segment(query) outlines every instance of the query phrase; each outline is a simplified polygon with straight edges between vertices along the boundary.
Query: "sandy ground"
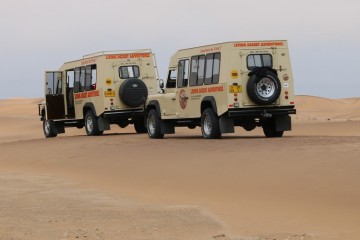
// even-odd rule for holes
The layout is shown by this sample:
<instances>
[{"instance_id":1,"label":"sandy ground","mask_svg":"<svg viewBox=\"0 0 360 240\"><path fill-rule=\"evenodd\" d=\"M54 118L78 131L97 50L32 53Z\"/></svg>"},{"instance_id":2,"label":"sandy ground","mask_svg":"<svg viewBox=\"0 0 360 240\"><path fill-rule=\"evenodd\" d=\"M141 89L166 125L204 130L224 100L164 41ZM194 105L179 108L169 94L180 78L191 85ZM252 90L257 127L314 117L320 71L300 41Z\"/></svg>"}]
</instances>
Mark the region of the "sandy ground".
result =
<instances>
[{"instance_id":1,"label":"sandy ground","mask_svg":"<svg viewBox=\"0 0 360 240\"><path fill-rule=\"evenodd\" d=\"M53 139L44 139L40 122L37 116L37 104L42 99L20 99L0 100L0 239L174 239L291 240L360 239L360 99L326 99L300 95L296 100L298 113L294 118L293 130L280 139L265 139L260 129L248 133L239 128L235 134L224 135L222 140L203 140L199 129L191 130L178 127L176 135L168 135L162 140L151 140L145 135L136 134L132 127L122 129L115 127L104 135L97 137L87 137L83 129L67 129L67 133Z\"/></svg>"}]
</instances>

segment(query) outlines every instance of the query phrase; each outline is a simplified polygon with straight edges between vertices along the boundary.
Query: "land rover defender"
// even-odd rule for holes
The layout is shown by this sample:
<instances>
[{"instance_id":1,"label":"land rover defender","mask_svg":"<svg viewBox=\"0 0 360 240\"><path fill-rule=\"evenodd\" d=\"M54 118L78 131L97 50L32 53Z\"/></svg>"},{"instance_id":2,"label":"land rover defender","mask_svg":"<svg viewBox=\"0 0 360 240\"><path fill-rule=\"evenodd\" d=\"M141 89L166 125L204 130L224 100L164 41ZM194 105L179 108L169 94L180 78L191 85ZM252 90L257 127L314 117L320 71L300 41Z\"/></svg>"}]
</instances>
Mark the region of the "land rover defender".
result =
<instances>
[{"instance_id":1,"label":"land rover defender","mask_svg":"<svg viewBox=\"0 0 360 240\"><path fill-rule=\"evenodd\" d=\"M291 67L287 41L259 41L229 42L180 50L173 55L170 62L166 85L160 80L161 93L149 96L147 100L147 130L150 138L163 138L164 134L175 134L175 127L182 126L193 128L200 126L204 138L209 139L220 138L223 133L234 133L234 126L240 126L249 131L261 126L266 137L282 137L284 131L291 130L291 115L296 113L294 105L294 82Z\"/></svg>"},{"instance_id":2,"label":"land rover defender","mask_svg":"<svg viewBox=\"0 0 360 240\"><path fill-rule=\"evenodd\" d=\"M105 130L109 130L111 124L116 124L123 128L133 123L137 133L146 133L145 114L145 102L148 96L153 94L158 93L158 78L155 57L153 53L148 48L143 50L120 51L110 52L101 52L84 56L82 59L64 63L58 71L45 71L45 99L44 103L39 105L39 113L41 121L43 121L43 130L45 137L54 137L61 133L65 133L65 127L74 127L81 128L85 126L87 135L101 135Z\"/></svg>"}]
</instances>

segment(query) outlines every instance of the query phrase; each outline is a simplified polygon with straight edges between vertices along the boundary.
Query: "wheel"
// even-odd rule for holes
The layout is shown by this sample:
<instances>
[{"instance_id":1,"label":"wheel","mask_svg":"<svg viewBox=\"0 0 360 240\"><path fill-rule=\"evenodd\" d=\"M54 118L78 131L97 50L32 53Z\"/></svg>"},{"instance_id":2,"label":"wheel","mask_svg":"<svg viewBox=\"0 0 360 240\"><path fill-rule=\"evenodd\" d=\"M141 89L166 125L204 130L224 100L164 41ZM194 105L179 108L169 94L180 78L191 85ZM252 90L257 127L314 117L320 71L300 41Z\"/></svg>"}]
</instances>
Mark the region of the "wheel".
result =
<instances>
[{"instance_id":1,"label":"wheel","mask_svg":"<svg viewBox=\"0 0 360 240\"><path fill-rule=\"evenodd\" d=\"M85 128L87 135L91 136L95 136L100 135L104 132L102 131L100 131L98 125L97 117L95 116L94 115L92 111L88 111L85 116Z\"/></svg>"},{"instance_id":2,"label":"wheel","mask_svg":"<svg viewBox=\"0 0 360 240\"><path fill-rule=\"evenodd\" d=\"M285 131L278 131L264 127L263 126L263 131L266 137L272 138L277 137L282 137L284 132Z\"/></svg>"},{"instance_id":3,"label":"wheel","mask_svg":"<svg viewBox=\"0 0 360 240\"><path fill-rule=\"evenodd\" d=\"M265 123L264 123L263 127L262 125L263 131L265 136L271 138L278 137L282 137L284 132L285 131L276 131L275 128L275 123L274 125L273 121L269 121Z\"/></svg>"},{"instance_id":4,"label":"wheel","mask_svg":"<svg viewBox=\"0 0 360 240\"><path fill-rule=\"evenodd\" d=\"M43 131L46 138L56 137L57 136L57 132L55 127L55 123L51 120L48 120L44 119L43 122Z\"/></svg>"},{"instance_id":5,"label":"wheel","mask_svg":"<svg viewBox=\"0 0 360 240\"><path fill-rule=\"evenodd\" d=\"M119 91L119 95L121 100L127 105L131 107L138 107L144 104L148 95L148 91L146 86L144 82L142 80L138 79L126 79L121 85Z\"/></svg>"},{"instance_id":6,"label":"wheel","mask_svg":"<svg viewBox=\"0 0 360 240\"><path fill-rule=\"evenodd\" d=\"M146 133L147 131L146 125L145 118L141 117L141 118L136 119L134 123L134 127L137 133Z\"/></svg>"},{"instance_id":7,"label":"wheel","mask_svg":"<svg viewBox=\"0 0 360 240\"><path fill-rule=\"evenodd\" d=\"M155 109L151 109L148 114L147 119L147 131L150 138L159 138L157 139L163 138L164 134L161 133L161 120L158 115Z\"/></svg>"},{"instance_id":8,"label":"wheel","mask_svg":"<svg viewBox=\"0 0 360 240\"><path fill-rule=\"evenodd\" d=\"M279 79L275 70L269 68L263 67L265 68L258 68L254 70L250 73L250 77L247 84L247 93L250 99L255 103L261 105L268 105L273 103L279 98L281 91L281 84Z\"/></svg>"},{"instance_id":9,"label":"wheel","mask_svg":"<svg viewBox=\"0 0 360 240\"><path fill-rule=\"evenodd\" d=\"M206 108L203 112L201 118L201 128L202 134L205 139L216 139L221 138L221 135L219 121L218 117L211 108Z\"/></svg>"}]
</instances>

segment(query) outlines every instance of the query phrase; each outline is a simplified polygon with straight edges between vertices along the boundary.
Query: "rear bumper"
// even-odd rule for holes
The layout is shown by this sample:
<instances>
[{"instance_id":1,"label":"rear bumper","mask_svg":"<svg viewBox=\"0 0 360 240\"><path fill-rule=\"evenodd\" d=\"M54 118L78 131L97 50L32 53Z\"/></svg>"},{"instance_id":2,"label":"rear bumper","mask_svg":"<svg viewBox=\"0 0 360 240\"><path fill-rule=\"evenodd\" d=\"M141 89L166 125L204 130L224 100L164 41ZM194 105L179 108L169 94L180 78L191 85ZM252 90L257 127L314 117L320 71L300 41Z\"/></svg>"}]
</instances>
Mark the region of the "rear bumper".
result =
<instances>
[{"instance_id":1,"label":"rear bumper","mask_svg":"<svg viewBox=\"0 0 360 240\"><path fill-rule=\"evenodd\" d=\"M143 108L137 108L135 109L124 110L118 111L114 111L104 112L102 115L106 118L112 119L117 118L126 118L126 117L130 118L135 116L144 115L145 115L145 109Z\"/></svg>"},{"instance_id":2,"label":"rear bumper","mask_svg":"<svg viewBox=\"0 0 360 240\"><path fill-rule=\"evenodd\" d=\"M271 117L275 115L285 115L296 114L296 109L292 106L282 106L280 107L272 107L260 108L247 108L229 109L227 113L228 117Z\"/></svg>"}]
</instances>

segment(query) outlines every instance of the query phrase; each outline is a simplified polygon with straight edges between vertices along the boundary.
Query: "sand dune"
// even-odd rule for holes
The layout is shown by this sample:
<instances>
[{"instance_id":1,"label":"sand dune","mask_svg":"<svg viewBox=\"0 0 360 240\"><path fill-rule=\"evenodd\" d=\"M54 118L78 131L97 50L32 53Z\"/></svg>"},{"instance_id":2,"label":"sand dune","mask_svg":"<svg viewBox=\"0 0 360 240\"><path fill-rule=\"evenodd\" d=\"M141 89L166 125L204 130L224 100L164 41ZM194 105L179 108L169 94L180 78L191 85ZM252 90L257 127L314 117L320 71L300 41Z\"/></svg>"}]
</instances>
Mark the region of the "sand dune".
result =
<instances>
[{"instance_id":1,"label":"sand dune","mask_svg":"<svg viewBox=\"0 0 360 240\"><path fill-rule=\"evenodd\" d=\"M329 99L307 96L296 96L297 114L294 118L293 130L280 139L265 139L260 129L250 132L239 129L233 134L226 135L220 140L208 141L201 139L200 130L177 129L177 135L167 135L165 140L151 140L145 135L136 134L132 127L122 129L115 127L102 137L87 137L83 129L67 129L67 133L53 139L44 139L41 124L37 115L37 104L42 99L22 99L0 100L0 233L0 239L215 239L260 240L264 239L291 240L360 239L360 118L360 99Z\"/></svg>"},{"instance_id":2,"label":"sand dune","mask_svg":"<svg viewBox=\"0 0 360 240\"><path fill-rule=\"evenodd\" d=\"M334 99L330 99L311 96L296 96L295 100L298 113L294 120L297 122L305 122L328 121L356 121L360 120L360 98Z\"/></svg>"}]
</instances>

